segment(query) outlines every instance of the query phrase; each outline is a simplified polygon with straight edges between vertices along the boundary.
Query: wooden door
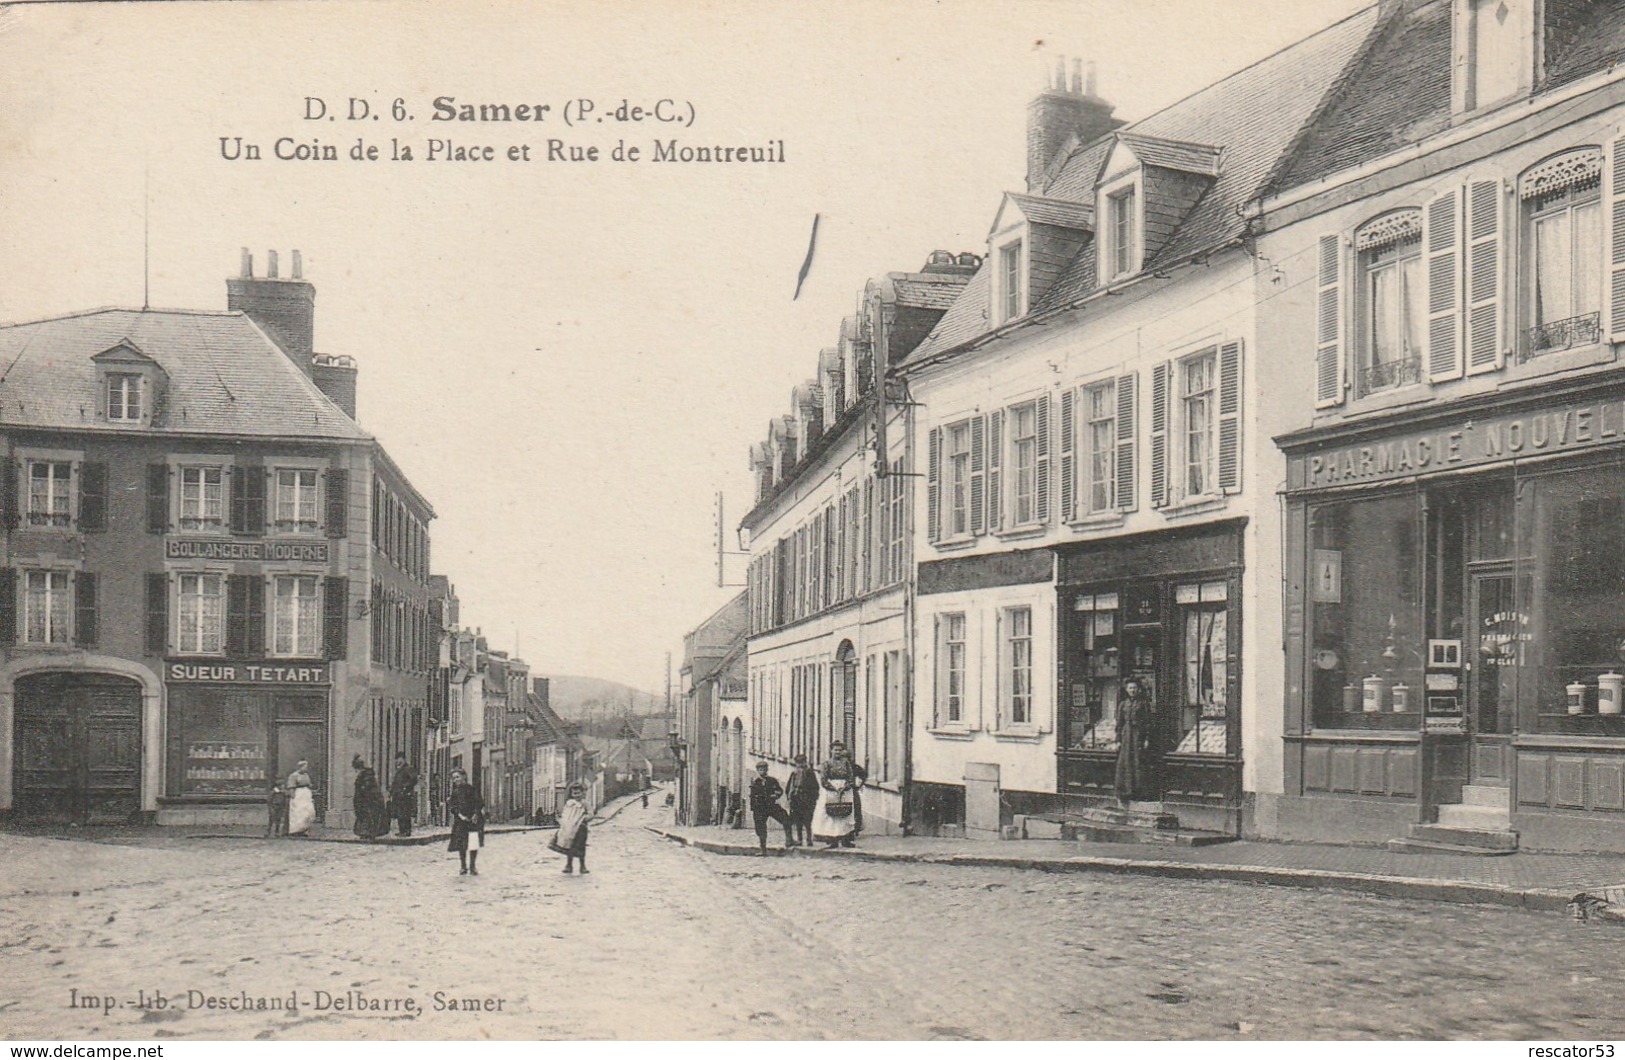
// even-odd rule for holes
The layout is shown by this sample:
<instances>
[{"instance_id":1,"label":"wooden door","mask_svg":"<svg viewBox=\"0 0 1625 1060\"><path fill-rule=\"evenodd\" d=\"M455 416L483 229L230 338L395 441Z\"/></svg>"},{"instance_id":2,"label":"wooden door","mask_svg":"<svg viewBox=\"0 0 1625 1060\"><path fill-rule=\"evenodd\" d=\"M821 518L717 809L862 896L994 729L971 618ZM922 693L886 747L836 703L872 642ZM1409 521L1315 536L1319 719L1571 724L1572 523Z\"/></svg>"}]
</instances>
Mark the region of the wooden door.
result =
<instances>
[{"instance_id":1,"label":"wooden door","mask_svg":"<svg viewBox=\"0 0 1625 1060\"><path fill-rule=\"evenodd\" d=\"M142 702L140 686L133 680L109 675L85 674L40 674L21 677L16 684L14 803L18 814L57 820L101 823L127 820L139 812L142 750Z\"/></svg>"}]
</instances>

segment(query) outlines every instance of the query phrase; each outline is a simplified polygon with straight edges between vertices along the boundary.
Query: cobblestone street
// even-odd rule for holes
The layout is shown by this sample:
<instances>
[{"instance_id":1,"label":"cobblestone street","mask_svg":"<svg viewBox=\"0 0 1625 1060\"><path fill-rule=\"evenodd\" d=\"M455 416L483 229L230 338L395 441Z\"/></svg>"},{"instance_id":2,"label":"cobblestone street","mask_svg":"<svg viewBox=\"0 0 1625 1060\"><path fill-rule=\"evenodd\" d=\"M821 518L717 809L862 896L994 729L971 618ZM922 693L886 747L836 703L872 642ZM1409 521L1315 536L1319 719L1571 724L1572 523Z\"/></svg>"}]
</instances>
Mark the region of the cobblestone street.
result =
<instances>
[{"instance_id":1,"label":"cobblestone street","mask_svg":"<svg viewBox=\"0 0 1625 1060\"><path fill-rule=\"evenodd\" d=\"M669 810L631 808L593 833L590 877L563 877L541 831L493 837L478 877L460 877L442 845L396 848L302 841L143 839L114 844L1 835L0 944L7 970L0 992L0 1036L8 1038L874 1038L1618 1038L1625 1030L1615 999L1625 990L1618 927L1539 913L1228 883L814 858L725 858L660 840L640 825L669 822ZM203 999L284 999L294 994L297 1010L249 1012L199 1006ZM322 996L361 1002L346 1009L317 1007ZM435 993L479 1008L436 1008ZM161 994L167 1007L138 1007Z\"/></svg>"}]
</instances>

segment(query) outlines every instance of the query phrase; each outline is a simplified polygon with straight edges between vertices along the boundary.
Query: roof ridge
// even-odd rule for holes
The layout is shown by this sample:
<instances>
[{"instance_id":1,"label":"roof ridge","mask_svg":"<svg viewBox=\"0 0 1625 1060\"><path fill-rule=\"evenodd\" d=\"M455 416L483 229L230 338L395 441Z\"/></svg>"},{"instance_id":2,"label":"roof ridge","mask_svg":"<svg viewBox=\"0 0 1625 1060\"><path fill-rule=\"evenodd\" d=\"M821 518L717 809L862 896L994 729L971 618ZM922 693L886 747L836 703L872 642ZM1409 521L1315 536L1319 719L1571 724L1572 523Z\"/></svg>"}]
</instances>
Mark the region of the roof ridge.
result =
<instances>
[{"instance_id":1,"label":"roof ridge","mask_svg":"<svg viewBox=\"0 0 1625 1060\"><path fill-rule=\"evenodd\" d=\"M154 314L218 317L245 316L241 310L203 310L197 309L153 307L142 308L126 306L110 305L85 309L63 314L56 314L19 321L0 322L0 330L81 318L111 313Z\"/></svg>"}]
</instances>

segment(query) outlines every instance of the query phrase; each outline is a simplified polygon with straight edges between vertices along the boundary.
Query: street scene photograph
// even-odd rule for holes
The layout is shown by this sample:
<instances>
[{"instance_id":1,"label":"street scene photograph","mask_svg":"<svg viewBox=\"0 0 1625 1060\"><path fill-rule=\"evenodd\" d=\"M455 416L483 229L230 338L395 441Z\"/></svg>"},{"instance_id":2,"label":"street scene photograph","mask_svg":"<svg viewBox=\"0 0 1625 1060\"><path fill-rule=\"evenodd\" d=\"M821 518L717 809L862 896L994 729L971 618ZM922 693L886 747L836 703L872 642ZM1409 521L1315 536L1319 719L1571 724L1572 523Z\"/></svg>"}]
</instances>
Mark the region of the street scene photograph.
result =
<instances>
[{"instance_id":1,"label":"street scene photograph","mask_svg":"<svg viewBox=\"0 0 1625 1060\"><path fill-rule=\"evenodd\" d=\"M832 3L315 0L113 2L0 5L0 1039L10 1043L486 1042L1518 1042L1603 1058L1625 1034L1625 189L1625 1L1604 0L1052 0Z\"/></svg>"}]
</instances>

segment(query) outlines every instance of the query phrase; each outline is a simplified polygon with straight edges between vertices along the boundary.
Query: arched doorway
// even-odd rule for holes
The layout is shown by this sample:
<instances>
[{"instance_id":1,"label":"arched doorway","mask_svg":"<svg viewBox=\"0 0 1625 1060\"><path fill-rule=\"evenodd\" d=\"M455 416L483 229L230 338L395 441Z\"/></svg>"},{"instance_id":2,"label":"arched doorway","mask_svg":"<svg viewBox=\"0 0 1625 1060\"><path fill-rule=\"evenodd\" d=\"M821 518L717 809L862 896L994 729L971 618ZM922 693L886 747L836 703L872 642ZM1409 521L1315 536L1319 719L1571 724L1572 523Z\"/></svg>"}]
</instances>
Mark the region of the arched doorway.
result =
<instances>
[{"instance_id":1,"label":"arched doorway","mask_svg":"<svg viewBox=\"0 0 1625 1060\"><path fill-rule=\"evenodd\" d=\"M141 811L143 697L141 684L130 678L108 674L76 672L48 672L20 675L14 685L14 732L13 809L17 814L61 821L127 821Z\"/></svg>"},{"instance_id":2,"label":"arched doorway","mask_svg":"<svg viewBox=\"0 0 1625 1060\"><path fill-rule=\"evenodd\" d=\"M741 717L736 717L733 722L731 742L732 746L732 773L734 790L741 793L741 799L747 786L745 764L745 744Z\"/></svg>"},{"instance_id":3,"label":"arched doorway","mask_svg":"<svg viewBox=\"0 0 1625 1060\"><path fill-rule=\"evenodd\" d=\"M860 749L856 742L857 732L856 708L858 685L858 661L854 645L848 640L842 642L837 650L834 669L835 683L834 690L840 737L855 760L860 760Z\"/></svg>"}]
</instances>

